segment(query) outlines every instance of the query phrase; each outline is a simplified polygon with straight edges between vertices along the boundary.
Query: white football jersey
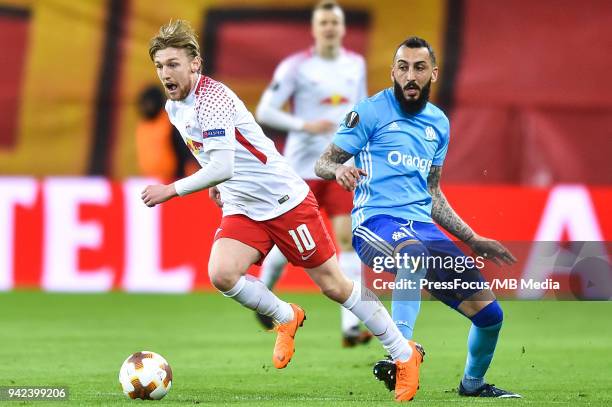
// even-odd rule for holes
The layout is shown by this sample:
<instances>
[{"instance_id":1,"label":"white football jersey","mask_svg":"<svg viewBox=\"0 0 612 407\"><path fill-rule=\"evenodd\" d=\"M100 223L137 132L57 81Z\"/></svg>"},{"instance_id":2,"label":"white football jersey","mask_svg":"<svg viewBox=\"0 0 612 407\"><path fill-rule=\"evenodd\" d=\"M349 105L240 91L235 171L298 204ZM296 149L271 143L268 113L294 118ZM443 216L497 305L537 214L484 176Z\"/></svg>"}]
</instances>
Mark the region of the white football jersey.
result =
<instances>
[{"instance_id":1,"label":"white football jersey","mask_svg":"<svg viewBox=\"0 0 612 407\"><path fill-rule=\"evenodd\" d=\"M303 122L326 119L339 124L356 103L367 97L366 72L364 58L359 54L343 49L335 59L326 59L319 56L311 49L288 56L276 68L272 82L263 95L260 103L280 110L289 99L292 110L292 114ZM303 131L292 129L288 134L284 155L299 175L305 179L318 179L314 172L314 164L329 144L335 132L314 135ZM286 126L290 129L296 126Z\"/></svg>"},{"instance_id":2,"label":"white football jersey","mask_svg":"<svg viewBox=\"0 0 612 407\"><path fill-rule=\"evenodd\" d=\"M188 147L203 168L209 161L209 151L217 149L235 150L234 176L217 186L221 194L224 215L241 214L258 221L274 218L292 209L304 200L309 190L307 185L288 164L284 157L279 154L271 140L265 136L262 130L244 104L228 87L201 74L194 89L188 97L181 101L166 101L166 108L171 122L179 131Z\"/></svg>"}]
</instances>

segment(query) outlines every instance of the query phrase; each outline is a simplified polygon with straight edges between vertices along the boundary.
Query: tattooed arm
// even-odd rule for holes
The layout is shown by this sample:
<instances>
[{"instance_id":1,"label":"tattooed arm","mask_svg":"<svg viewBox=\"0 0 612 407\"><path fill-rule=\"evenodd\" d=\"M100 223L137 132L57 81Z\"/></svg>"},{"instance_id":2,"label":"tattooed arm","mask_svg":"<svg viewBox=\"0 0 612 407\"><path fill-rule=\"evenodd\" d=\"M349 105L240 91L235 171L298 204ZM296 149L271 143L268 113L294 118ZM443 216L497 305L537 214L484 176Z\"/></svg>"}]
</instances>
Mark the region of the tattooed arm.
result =
<instances>
[{"instance_id":1,"label":"tattooed arm","mask_svg":"<svg viewBox=\"0 0 612 407\"><path fill-rule=\"evenodd\" d=\"M459 216L452 208L448 202L441 189L439 184L442 170L442 166L432 166L427 181L429 193L432 197L432 216L433 220L446 230L467 244L478 254L490 259L500 265L502 261L508 264L513 264L516 260L509 250L497 241L483 237L475 233Z\"/></svg>"},{"instance_id":2,"label":"tattooed arm","mask_svg":"<svg viewBox=\"0 0 612 407\"><path fill-rule=\"evenodd\" d=\"M353 155L343 150L334 144L332 142L317 161L315 165L315 174L321 178L328 180L335 180L345 189L352 192L356 187L359 178L368 174L362 169L344 165Z\"/></svg>"},{"instance_id":3,"label":"tattooed arm","mask_svg":"<svg viewBox=\"0 0 612 407\"><path fill-rule=\"evenodd\" d=\"M332 180L336 178L335 173L337 168L341 166L353 156L335 145L336 144L331 143L322 154L315 164L315 174L321 178L328 180Z\"/></svg>"},{"instance_id":4,"label":"tattooed arm","mask_svg":"<svg viewBox=\"0 0 612 407\"><path fill-rule=\"evenodd\" d=\"M428 176L427 183L429 192L432 197L432 211L431 213L433 220L446 230L458 238L462 241L467 242L474 237L475 233L456 213L451 207L441 189L439 183L442 170L442 166L432 166Z\"/></svg>"}]
</instances>

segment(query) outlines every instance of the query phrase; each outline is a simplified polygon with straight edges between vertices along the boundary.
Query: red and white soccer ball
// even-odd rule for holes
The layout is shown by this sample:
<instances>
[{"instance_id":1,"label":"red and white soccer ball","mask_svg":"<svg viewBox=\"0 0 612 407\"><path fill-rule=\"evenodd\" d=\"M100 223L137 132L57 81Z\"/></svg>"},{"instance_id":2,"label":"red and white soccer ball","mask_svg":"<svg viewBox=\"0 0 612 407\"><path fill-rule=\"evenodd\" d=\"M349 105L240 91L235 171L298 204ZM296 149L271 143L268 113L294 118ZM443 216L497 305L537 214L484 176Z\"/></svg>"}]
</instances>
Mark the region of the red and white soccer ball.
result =
<instances>
[{"instance_id":1,"label":"red and white soccer ball","mask_svg":"<svg viewBox=\"0 0 612 407\"><path fill-rule=\"evenodd\" d=\"M132 399L154 400L158 400L164 397L170 389L172 384L172 371L167 361L160 355L156 353L148 351L141 351L130 355L122 364L119 374L119 380L125 394Z\"/></svg>"}]
</instances>

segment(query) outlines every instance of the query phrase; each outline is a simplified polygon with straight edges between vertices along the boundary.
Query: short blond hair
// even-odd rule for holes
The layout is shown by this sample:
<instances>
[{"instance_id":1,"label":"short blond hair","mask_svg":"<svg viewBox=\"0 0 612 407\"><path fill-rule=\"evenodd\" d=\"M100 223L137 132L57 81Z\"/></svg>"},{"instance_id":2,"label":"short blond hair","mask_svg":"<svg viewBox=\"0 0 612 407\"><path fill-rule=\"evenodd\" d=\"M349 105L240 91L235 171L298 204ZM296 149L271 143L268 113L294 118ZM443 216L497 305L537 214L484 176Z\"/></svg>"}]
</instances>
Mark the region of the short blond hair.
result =
<instances>
[{"instance_id":1,"label":"short blond hair","mask_svg":"<svg viewBox=\"0 0 612 407\"><path fill-rule=\"evenodd\" d=\"M344 12L341 6L334 0L321 0L314 6L312 10L311 19L314 19L314 15L317 11L321 10L326 11L338 11L341 15L344 20Z\"/></svg>"},{"instance_id":2,"label":"short blond hair","mask_svg":"<svg viewBox=\"0 0 612 407\"><path fill-rule=\"evenodd\" d=\"M186 50L188 55L195 58L200 56L200 50L197 35L187 20L171 20L170 22L162 26L156 36L151 39L149 45L149 54L152 61L157 51L167 48L181 48Z\"/></svg>"}]
</instances>

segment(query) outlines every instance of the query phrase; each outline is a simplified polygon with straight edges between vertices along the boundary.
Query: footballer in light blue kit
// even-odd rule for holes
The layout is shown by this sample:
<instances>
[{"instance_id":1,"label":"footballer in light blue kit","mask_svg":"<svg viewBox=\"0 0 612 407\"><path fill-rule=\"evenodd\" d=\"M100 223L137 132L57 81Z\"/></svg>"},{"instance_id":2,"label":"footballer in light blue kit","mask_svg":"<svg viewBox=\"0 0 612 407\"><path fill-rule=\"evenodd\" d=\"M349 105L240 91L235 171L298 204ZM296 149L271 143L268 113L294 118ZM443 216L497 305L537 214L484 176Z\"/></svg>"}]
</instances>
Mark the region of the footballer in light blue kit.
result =
<instances>
[{"instance_id":1,"label":"footballer in light blue kit","mask_svg":"<svg viewBox=\"0 0 612 407\"><path fill-rule=\"evenodd\" d=\"M317 162L315 170L319 177L335 180L346 189L355 191L352 215L353 245L363 262L371 267L380 265L380 259L401 256L458 260L453 263L431 261L424 266L413 263L396 263L392 271L396 282L403 279L416 282L417 288L421 280L448 283L457 278L469 284L469 290L458 287L439 289L429 286L425 287L432 295L470 319L472 323L468 338L467 361L458 391L461 396L490 397L521 397L517 394L496 387L485 382L484 376L492 360L503 318L503 312L493 293L483 285L484 279L475 263L466 266L464 253L438 228L434 222L462 241L476 253L497 263L513 264L517 259L499 242L478 235L453 211L439 186L442 166L448 149L450 134L449 120L439 108L428 102L431 85L438 77L435 55L427 41L417 37L411 37L402 43L395 54L391 72L393 86L361 102L348 114L329 147ZM406 339L412 344L413 329L420 309L420 289L394 289L392 296L392 317ZM395 366L384 359L375 365L374 374L390 388L394 388ZM344 165L351 157L355 157L355 167ZM414 371L418 378L419 363Z\"/></svg>"}]
</instances>

